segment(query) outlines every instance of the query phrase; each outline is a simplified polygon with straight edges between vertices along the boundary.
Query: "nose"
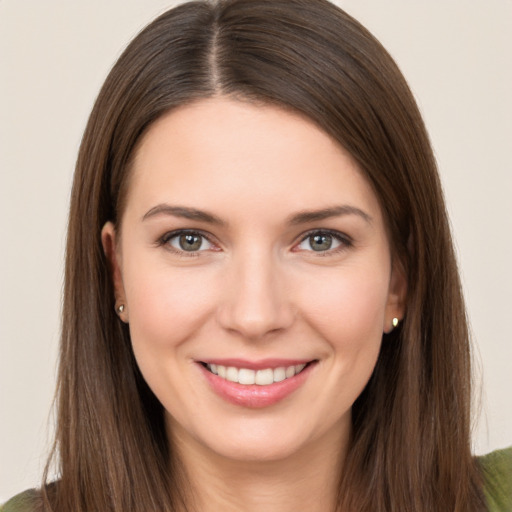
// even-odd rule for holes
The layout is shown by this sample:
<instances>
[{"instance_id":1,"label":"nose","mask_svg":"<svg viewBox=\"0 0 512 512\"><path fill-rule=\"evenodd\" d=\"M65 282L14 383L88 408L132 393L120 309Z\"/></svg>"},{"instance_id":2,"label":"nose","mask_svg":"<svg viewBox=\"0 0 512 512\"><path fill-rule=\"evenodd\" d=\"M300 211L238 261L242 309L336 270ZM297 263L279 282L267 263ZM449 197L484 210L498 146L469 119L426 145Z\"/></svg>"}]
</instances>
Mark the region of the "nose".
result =
<instances>
[{"instance_id":1,"label":"nose","mask_svg":"<svg viewBox=\"0 0 512 512\"><path fill-rule=\"evenodd\" d=\"M248 340L261 340L271 333L282 331L290 327L294 320L294 309L284 282L284 278L277 262L270 256L253 254L249 255L242 255L236 260L232 261L226 279L221 302L218 308L218 316L219 322L224 329L237 334Z\"/></svg>"}]
</instances>

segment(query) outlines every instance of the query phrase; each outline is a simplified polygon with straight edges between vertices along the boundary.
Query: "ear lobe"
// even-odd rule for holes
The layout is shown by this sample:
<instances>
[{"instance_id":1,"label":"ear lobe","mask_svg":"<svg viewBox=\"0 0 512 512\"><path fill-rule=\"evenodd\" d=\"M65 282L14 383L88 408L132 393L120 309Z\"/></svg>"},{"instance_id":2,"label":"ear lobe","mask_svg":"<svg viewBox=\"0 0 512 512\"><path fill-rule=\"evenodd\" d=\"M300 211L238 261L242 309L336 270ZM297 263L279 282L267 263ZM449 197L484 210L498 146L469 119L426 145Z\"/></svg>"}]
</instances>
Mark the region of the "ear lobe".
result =
<instances>
[{"instance_id":1,"label":"ear lobe","mask_svg":"<svg viewBox=\"0 0 512 512\"><path fill-rule=\"evenodd\" d=\"M386 307L385 324L383 330L384 333L389 333L395 328L394 319L402 320L405 314L407 293L407 280L405 276L405 271L401 264L394 264L392 272L390 282L388 297L388 301Z\"/></svg>"},{"instance_id":2,"label":"ear lobe","mask_svg":"<svg viewBox=\"0 0 512 512\"><path fill-rule=\"evenodd\" d=\"M113 284L116 304L115 307L118 314L123 321L127 322L127 314L126 301L121 269L120 258L120 252L117 243L116 233L114 224L109 221L103 227L101 233L101 238L103 249L109 265L109 269ZM123 308L119 309L122 304Z\"/></svg>"}]
</instances>

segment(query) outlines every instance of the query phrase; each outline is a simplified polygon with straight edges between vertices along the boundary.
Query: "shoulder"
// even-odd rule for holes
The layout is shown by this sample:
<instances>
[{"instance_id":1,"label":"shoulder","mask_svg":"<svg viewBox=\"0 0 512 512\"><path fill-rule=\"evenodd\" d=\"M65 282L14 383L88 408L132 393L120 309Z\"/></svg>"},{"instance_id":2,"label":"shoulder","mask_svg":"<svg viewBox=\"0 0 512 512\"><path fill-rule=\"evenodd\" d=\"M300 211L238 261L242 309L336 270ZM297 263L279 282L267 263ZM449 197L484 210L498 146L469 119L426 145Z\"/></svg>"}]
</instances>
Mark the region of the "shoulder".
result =
<instances>
[{"instance_id":1,"label":"shoulder","mask_svg":"<svg viewBox=\"0 0 512 512\"><path fill-rule=\"evenodd\" d=\"M503 512L512 510L512 447L505 449L496 451L484 456L478 457L478 461L484 481L484 492L486 497L490 512Z\"/></svg>"},{"instance_id":2,"label":"shoulder","mask_svg":"<svg viewBox=\"0 0 512 512\"><path fill-rule=\"evenodd\" d=\"M40 501L38 500L39 494L37 491L32 489L23 492L13 497L9 501L2 505L0 505L0 512L36 512L36 504Z\"/></svg>"}]
</instances>

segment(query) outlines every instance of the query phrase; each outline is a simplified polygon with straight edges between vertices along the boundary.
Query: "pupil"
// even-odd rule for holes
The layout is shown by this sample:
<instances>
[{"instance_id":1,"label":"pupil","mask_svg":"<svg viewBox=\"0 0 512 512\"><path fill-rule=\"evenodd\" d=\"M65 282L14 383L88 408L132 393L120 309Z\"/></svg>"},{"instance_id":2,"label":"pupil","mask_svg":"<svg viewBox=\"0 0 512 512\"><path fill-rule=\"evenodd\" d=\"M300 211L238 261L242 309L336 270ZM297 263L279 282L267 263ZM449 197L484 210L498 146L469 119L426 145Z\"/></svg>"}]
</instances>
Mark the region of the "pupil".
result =
<instances>
[{"instance_id":1,"label":"pupil","mask_svg":"<svg viewBox=\"0 0 512 512\"><path fill-rule=\"evenodd\" d=\"M310 239L311 248L315 251L324 251L330 249L332 245L332 236L324 234L316 234L318 235L313 235Z\"/></svg>"},{"instance_id":2,"label":"pupil","mask_svg":"<svg viewBox=\"0 0 512 512\"><path fill-rule=\"evenodd\" d=\"M191 234L185 234L180 236L180 247L185 251L194 251L200 249L202 241L200 236Z\"/></svg>"}]
</instances>

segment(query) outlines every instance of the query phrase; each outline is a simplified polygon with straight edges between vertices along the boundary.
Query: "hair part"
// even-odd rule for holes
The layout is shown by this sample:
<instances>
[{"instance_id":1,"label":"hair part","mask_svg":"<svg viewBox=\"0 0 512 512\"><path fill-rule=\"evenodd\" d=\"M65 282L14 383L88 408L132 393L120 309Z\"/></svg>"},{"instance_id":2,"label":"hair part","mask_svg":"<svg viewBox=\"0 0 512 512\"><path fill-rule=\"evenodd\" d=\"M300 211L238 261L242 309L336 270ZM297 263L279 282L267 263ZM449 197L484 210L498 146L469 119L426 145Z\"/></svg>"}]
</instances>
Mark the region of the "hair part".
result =
<instances>
[{"instance_id":1,"label":"hair part","mask_svg":"<svg viewBox=\"0 0 512 512\"><path fill-rule=\"evenodd\" d=\"M107 78L89 118L78 156L72 193L68 233L57 405L58 417L54 455L60 462L60 482L43 490L46 511L158 511L186 510L186 477L166 438L162 406L145 383L133 356L128 327L119 321L114 311L114 291L99 236L106 221L120 225L130 184L130 166L141 138L154 121L174 108L218 95L290 109L311 119L350 153L374 189L382 207L394 253L406 275L408 284L407 313L402 325L383 339L380 356L372 377L353 407L353 437L340 484L339 510L375 511L412 510L418 512L436 510L478 511L484 509L478 472L470 451L470 346L462 295L442 191L427 133L411 92L393 60L373 36L349 15L325 0L224 0L187 2L159 16L130 43Z\"/></svg>"}]
</instances>

